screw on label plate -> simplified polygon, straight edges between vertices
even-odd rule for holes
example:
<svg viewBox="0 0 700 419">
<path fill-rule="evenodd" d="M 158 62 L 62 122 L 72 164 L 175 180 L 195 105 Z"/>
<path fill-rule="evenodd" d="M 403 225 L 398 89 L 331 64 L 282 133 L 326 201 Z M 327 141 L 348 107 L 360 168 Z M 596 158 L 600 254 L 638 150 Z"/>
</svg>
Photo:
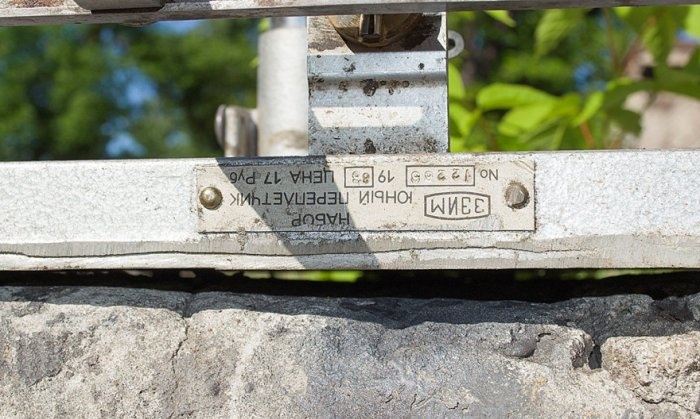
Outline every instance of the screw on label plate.
<svg viewBox="0 0 700 419">
<path fill-rule="evenodd" d="M 207 209 L 211 210 L 215 210 L 222 204 L 223 198 L 221 191 L 214 187 L 206 187 L 200 191 L 199 196 L 200 203 Z"/>
<path fill-rule="evenodd" d="M 330 16 L 329 19 L 332 25 L 344 40 L 355 44 L 359 44 L 366 47 L 384 47 L 406 37 L 416 26 L 422 20 L 423 14 L 390 14 L 386 15 L 374 14 L 361 14 L 359 15 L 346 15 Z"/>
<path fill-rule="evenodd" d="M 515 182 L 510 184 L 507 188 L 505 192 L 505 200 L 508 207 L 515 209 L 521 209 L 527 206 L 530 200 L 529 193 L 525 187 L 519 183 Z"/>
</svg>

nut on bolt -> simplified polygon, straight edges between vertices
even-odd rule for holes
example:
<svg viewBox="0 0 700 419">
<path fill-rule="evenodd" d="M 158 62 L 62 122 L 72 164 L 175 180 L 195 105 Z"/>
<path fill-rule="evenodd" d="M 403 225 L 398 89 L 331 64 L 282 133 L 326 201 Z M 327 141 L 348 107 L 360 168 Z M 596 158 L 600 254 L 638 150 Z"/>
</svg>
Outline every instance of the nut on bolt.
<svg viewBox="0 0 700 419">
<path fill-rule="evenodd" d="M 515 209 L 521 209 L 527 206 L 530 200 L 529 192 L 527 190 L 522 184 L 515 182 L 509 185 L 506 189 L 505 194 L 505 200 L 508 207 Z"/>
<path fill-rule="evenodd" d="M 223 198 L 222 194 L 220 190 L 214 187 L 206 187 L 199 192 L 199 198 L 201 205 L 207 209 L 211 210 L 215 210 L 222 204 Z"/>
</svg>

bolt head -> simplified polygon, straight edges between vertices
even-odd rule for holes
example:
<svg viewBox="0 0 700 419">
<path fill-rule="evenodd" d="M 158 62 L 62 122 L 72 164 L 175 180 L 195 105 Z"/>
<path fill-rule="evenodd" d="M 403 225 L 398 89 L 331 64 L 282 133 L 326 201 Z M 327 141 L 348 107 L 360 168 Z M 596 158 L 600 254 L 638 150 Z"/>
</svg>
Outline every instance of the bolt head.
<svg viewBox="0 0 700 419">
<path fill-rule="evenodd" d="M 511 183 L 507 188 L 505 192 L 505 200 L 508 207 L 515 209 L 521 209 L 527 206 L 530 200 L 529 192 L 527 190 L 524 186 L 518 183 Z"/>
<path fill-rule="evenodd" d="M 215 210 L 222 204 L 223 198 L 221 191 L 214 187 L 206 187 L 200 191 L 199 195 L 199 199 L 202 206 L 207 209 L 211 210 Z"/>
</svg>

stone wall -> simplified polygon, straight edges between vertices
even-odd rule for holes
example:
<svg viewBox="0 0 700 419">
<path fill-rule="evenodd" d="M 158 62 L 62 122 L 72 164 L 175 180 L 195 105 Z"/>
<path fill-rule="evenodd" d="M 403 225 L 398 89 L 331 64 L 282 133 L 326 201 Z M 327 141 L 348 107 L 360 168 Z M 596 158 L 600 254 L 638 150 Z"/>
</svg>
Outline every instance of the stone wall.
<svg viewBox="0 0 700 419">
<path fill-rule="evenodd" d="M 684 418 L 700 417 L 700 294 L 654 300 L 642 294 L 579 298 L 552 303 L 436 299 L 295 297 L 223 292 L 194 293 L 145 289 L 94 287 L 0 287 L 0 418 L 128 418 L 419 417 Z"/>
</svg>

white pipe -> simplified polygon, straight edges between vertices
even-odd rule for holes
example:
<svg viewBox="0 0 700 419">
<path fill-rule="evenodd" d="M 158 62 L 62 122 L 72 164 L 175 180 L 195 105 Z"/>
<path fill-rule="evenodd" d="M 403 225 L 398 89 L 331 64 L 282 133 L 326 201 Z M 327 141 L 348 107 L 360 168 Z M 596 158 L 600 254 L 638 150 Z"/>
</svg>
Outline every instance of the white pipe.
<svg viewBox="0 0 700 419">
<path fill-rule="evenodd" d="M 307 69 L 307 34 L 305 17 L 283 17 L 271 19 L 270 29 L 259 37 L 259 57 L 257 98 L 258 120 L 258 155 L 265 156 L 308 155 L 308 92 Z"/>
</svg>

